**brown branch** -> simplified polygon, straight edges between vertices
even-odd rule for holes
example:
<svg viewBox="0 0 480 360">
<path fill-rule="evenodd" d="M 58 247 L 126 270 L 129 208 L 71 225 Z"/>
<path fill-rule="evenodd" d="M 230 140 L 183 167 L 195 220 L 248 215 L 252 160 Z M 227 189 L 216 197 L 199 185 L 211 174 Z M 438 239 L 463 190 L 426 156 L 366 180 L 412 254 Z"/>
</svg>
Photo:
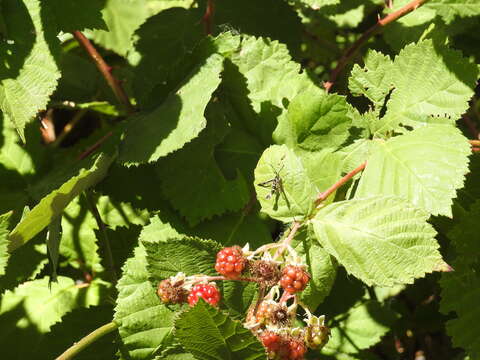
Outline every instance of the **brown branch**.
<svg viewBox="0 0 480 360">
<path fill-rule="evenodd" d="M 213 21 L 214 9 L 215 11 L 214 4 L 214 0 L 208 0 L 206 8 L 202 21 L 204 24 L 205 29 L 205 33 L 208 35 L 212 35 Z"/>
<path fill-rule="evenodd" d="M 469 140 L 470 145 L 473 147 L 480 147 L 480 140 Z"/>
<path fill-rule="evenodd" d="M 113 135 L 113 131 L 111 131 L 109 132 L 101 138 L 95 143 L 88 148 L 78 156 L 78 160 L 81 160 L 85 158 L 97 150 L 109 137 Z"/>
<path fill-rule="evenodd" d="M 130 114 L 134 112 L 134 109 L 127 95 L 120 82 L 112 75 L 111 71 L 111 67 L 107 65 L 105 61 L 90 41 L 90 40 L 85 37 L 82 32 L 78 31 L 74 31 L 73 35 L 79 43 L 86 51 L 95 64 L 97 68 L 100 72 L 104 78 L 118 100 L 125 108 L 127 113 Z"/>
<path fill-rule="evenodd" d="M 376 24 L 371 27 L 347 49 L 343 55 L 339 60 L 337 65 L 331 73 L 328 81 L 323 84 L 327 92 L 331 89 L 340 73 L 351 60 L 359 49 L 373 36 L 379 32 L 382 28 L 400 18 L 413 11 L 429 0 L 414 0 L 409 3 L 398 10 L 393 12 L 382 19 L 379 19 Z"/>
<path fill-rule="evenodd" d="M 87 112 L 87 109 L 81 109 L 74 115 L 71 121 L 66 124 L 62 131 L 51 145 L 54 147 L 58 147 L 66 137 L 76 126 Z"/>
<path fill-rule="evenodd" d="M 342 186 L 357 174 L 365 169 L 366 165 L 366 162 L 364 162 L 339 180 L 328 189 L 324 192 L 320 193 L 317 197 L 315 201 L 315 205 L 317 206 L 323 201 L 327 198 L 340 187 Z"/>
</svg>

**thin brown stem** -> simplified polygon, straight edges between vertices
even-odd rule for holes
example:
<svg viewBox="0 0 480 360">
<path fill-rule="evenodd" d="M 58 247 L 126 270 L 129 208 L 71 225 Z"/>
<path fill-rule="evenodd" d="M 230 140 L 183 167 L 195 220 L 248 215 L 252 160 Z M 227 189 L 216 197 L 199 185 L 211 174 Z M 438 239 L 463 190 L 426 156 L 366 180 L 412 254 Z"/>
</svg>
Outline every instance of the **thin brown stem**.
<svg viewBox="0 0 480 360">
<path fill-rule="evenodd" d="M 62 142 L 65 138 L 71 131 L 80 121 L 87 112 L 87 109 L 84 109 L 80 110 L 76 113 L 75 114 L 70 122 L 66 124 L 62 131 L 51 145 L 54 147 L 58 147 Z"/>
<path fill-rule="evenodd" d="M 205 33 L 208 35 L 212 35 L 213 23 L 214 9 L 215 11 L 214 4 L 214 0 L 208 0 L 207 3 L 205 12 L 203 17 L 202 20 L 204 24 L 205 29 Z"/>
<path fill-rule="evenodd" d="M 113 131 L 111 131 L 109 132 L 101 138 L 95 143 L 88 148 L 78 156 L 78 160 L 81 160 L 87 157 L 98 149 L 109 137 L 113 135 Z"/>
<path fill-rule="evenodd" d="M 86 196 L 87 202 L 100 230 L 100 239 L 102 242 L 104 248 L 105 258 L 107 266 L 107 269 L 110 274 L 111 280 L 114 285 L 117 283 L 118 279 L 115 268 L 113 256 L 108 237 L 106 229 L 107 229 L 106 225 L 103 221 L 96 205 L 96 202 L 90 190 L 86 190 Z"/>
<path fill-rule="evenodd" d="M 476 147 L 480 147 L 480 140 L 469 140 L 469 142 L 472 146 Z"/>
<path fill-rule="evenodd" d="M 245 277 L 235 278 L 230 278 L 223 276 L 202 276 L 201 278 L 200 276 L 198 282 L 211 281 L 237 281 L 254 282 L 258 282 L 258 279 L 254 278 Z"/>
<path fill-rule="evenodd" d="M 65 360 L 72 359 L 79 353 L 93 343 L 98 340 L 102 337 L 114 331 L 118 328 L 118 324 L 113 321 L 109 323 L 100 327 L 89 334 L 77 342 L 76 342 L 62 354 L 55 359 L 58 360 Z"/>
<path fill-rule="evenodd" d="M 315 201 L 315 205 L 318 206 L 320 203 L 326 199 L 334 192 L 340 187 L 342 186 L 357 174 L 365 169 L 366 165 L 366 162 L 364 162 L 339 180 L 328 189 L 324 192 L 320 193 L 317 197 Z"/>
<path fill-rule="evenodd" d="M 339 75 L 346 65 L 350 62 L 357 52 L 369 39 L 380 31 L 387 25 L 413 11 L 429 0 L 413 0 L 398 10 L 393 12 L 382 19 L 379 19 L 376 24 L 371 27 L 356 40 L 345 52 L 339 60 L 337 65 L 330 75 L 329 81 L 325 82 L 324 86 L 327 92 L 331 89 Z"/>
<path fill-rule="evenodd" d="M 73 35 L 79 43 L 86 51 L 95 64 L 97 68 L 100 72 L 104 78 L 118 100 L 125 108 L 128 114 L 134 113 L 134 109 L 127 95 L 120 82 L 112 75 L 111 71 L 111 67 L 107 65 L 105 61 L 90 41 L 90 40 L 85 37 L 82 32 L 78 31 L 74 31 Z"/>
</svg>

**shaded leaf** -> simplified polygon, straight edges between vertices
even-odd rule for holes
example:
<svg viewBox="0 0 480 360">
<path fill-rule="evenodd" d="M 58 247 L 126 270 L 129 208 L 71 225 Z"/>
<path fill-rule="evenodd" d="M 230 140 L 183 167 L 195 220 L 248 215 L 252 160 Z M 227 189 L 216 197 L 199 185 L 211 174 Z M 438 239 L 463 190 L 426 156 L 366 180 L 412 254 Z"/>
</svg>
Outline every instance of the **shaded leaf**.
<svg viewBox="0 0 480 360">
<path fill-rule="evenodd" d="M 213 54 L 190 75 L 176 92 L 169 95 L 165 101 L 153 111 L 137 115 L 130 120 L 122 146 L 119 157 L 122 162 L 128 165 L 136 165 L 143 163 L 156 161 L 161 157 L 181 148 L 187 143 L 196 137 L 206 127 L 206 121 L 204 117 L 204 112 L 213 92 L 220 83 L 220 76 L 223 66 L 223 57 L 217 54 Z"/>
</svg>

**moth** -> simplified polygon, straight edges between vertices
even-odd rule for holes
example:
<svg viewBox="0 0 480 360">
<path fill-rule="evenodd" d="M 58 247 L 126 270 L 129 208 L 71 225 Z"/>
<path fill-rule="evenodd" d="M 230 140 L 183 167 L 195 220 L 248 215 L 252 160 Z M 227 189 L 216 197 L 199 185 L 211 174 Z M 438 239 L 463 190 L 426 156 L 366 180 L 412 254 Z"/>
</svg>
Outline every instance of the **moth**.
<svg viewBox="0 0 480 360">
<path fill-rule="evenodd" d="M 269 188 L 271 189 L 270 193 L 265 196 L 265 199 L 269 200 L 275 194 L 279 194 L 283 191 L 283 187 L 282 180 L 279 173 L 283 168 L 283 164 L 282 166 L 278 171 L 276 170 L 272 167 L 273 170 L 275 174 L 275 177 L 271 179 L 264 182 L 258 183 L 257 185 L 265 188 Z"/>
</svg>

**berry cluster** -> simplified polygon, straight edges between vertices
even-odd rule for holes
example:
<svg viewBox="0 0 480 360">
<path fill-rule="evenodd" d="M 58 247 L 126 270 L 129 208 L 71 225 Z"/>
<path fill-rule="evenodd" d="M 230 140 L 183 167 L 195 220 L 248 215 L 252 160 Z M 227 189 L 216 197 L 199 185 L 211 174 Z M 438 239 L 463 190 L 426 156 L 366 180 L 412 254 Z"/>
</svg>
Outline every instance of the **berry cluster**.
<svg viewBox="0 0 480 360">
<path fill-rule="evenodd" d="M 250 329 L 255 336 L 262 342 L 270 359 L 285 360 L 302 360 L 308 348 L 318 349 L 324 346 L 328 340 L 330 334 L 329 330 L 324 324 L 324 317 L 315 317 L 310 312 L 301 302 L 297 294 L 304 290 L 310 281 L 310 277 L 300 259 L 293 249 L 287 245 L 287 256 L 283 255 L 284 247 L 276 243 L 265 245 L 253 251 L 237 246 L 223 248 L 216 255 L 215 270 L 222 276 L 209 276 L 201 275 L 187 276 L 181 273 L 159 282 L 157 293 L 163 303 L 180 304 L 188 302 L 189 306 L 194 306 L 201 298 L 212 306 L 218 306 L 221 298 L 221 294 L 213 280 L 256 281 L 262 290 L 259 294 L 259 298 L 249 309 L 244 326 Z M 307 326 L 302 328 L 294 327 L 298 306 L 302 307 L 307 315 Z M 279 256 L 282 261 L 278 261 Z"/>
<path fill-rule="evenodd" d="M 272 331 L 265 331 L 260 335 L 260 339 L 265 348 L 266 348 L 268 357 L 272 359 L 287 360 L 302 360 L 307 350 L 304 342 L 300 339 L 290 336 L 284 336 L 280 334 L 276 333 Z"/>
</svg>

